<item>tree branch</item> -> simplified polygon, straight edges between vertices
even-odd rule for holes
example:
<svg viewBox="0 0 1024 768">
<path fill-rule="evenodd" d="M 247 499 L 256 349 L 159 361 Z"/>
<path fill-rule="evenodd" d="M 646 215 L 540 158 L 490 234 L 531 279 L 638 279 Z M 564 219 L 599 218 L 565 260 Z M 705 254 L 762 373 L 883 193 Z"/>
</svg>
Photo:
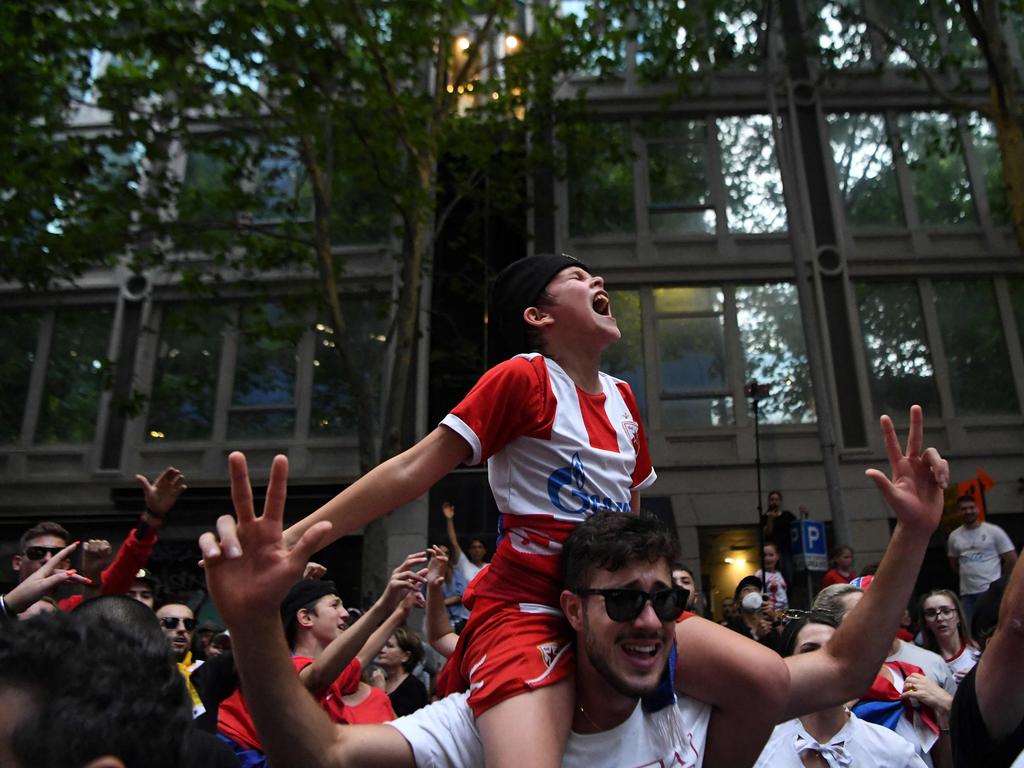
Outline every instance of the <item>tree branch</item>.
<svg viewBox="0 0 1024 768">
<path fill-rule="evenodd" d="M 892 47 L 902 50 L 912 61 L 915 69 L 923 78 L 932 92 L 954 110 L 967 112 L 974 111 L 984 111 L 984 107 L 975 106 L 955 96 L 940 84 L 926 63 L 914 52 L 906 41 L 898 38 L 887 29 L 872 19 L 860 13 L 843 7 L 841 14 L 849 19 L 864 24 L 878 34 Z"/>
</svg>

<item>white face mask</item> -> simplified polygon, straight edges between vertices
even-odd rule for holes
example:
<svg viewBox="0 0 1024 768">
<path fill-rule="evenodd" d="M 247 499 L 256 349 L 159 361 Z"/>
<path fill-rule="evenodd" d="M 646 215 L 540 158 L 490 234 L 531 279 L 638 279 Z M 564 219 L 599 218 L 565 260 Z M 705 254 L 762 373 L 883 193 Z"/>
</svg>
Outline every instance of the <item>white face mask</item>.
<svg viewBox="0 0 1024 768">
<path fill-rule="evenodd" d="M 757 592 L 751 592 L 742 597 L 741 604 L 743 610 L 752 613 L 758 611 L 762 606 L 764 601 L 761 594 Z"/>
</svg>

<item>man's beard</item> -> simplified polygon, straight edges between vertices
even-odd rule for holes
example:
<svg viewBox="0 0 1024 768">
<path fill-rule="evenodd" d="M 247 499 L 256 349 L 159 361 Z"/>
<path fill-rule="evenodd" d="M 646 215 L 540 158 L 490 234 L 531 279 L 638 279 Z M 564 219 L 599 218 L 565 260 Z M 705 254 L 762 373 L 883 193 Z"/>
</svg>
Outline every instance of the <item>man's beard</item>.
<svg viewBox="0 0 1024 768">
<path fill-rule="evenodd" d="M 584 645 L 584 650 L 591 664 L 597 671 L 605 682 L 622 695 L 630 697 L 642 697 L 652 693 L 657 689 L 661 679 L 661 674 L 647 685 L 632 682 L 615 673 L 608 661 L 608 656 L 615 652 L 615 644 L 609 646 L 607 656 L 602 654 L 598 644 L 595 639 L 596 633 L 588 629 Z M 639 641 L 645 639 L 651 639 L 664 642 L 664 637 L 658 636 L 641 637 L 633 638 Z"/>
</svg>

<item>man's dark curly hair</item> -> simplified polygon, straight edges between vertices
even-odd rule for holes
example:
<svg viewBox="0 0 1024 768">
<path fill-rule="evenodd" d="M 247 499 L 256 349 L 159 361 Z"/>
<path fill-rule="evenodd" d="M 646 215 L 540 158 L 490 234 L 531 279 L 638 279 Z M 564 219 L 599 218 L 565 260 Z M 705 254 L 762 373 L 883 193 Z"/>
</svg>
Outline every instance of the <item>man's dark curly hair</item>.
<svg viewBox="0 0 1024 768">
<path fill-rule="evenodd" d="M 165 639 L 160 633 L 142 632 L 98 614 L 70 615 L 61 612 L 27 621 L 6 623 L 0 630 L 0 690 L 16 695 L 21 704 L 10 719 L 10 748 L 19 766 L 52 768 L 78 766 L 105 755 L 118 756 L 130 768 L 175 768 L 182 764 L 186 734 L 191 725 L 191 709 L 183 678 L 172 658 Z"/>
<path fill-rule="evenodd" d="M 667 567 L 679 557 L 678 543 L 669 528 L 656 517 L 645 513 L 633 514 L 601 511 L 595 514 L 573 530 L 564 545 L 562 556 L 563 587 L 571 591 L 578 591 L 589 587 L 592 572 L 596 569 L 615 571 L 638 562 L 655 563 L 664 559 Z"/>
</svg>

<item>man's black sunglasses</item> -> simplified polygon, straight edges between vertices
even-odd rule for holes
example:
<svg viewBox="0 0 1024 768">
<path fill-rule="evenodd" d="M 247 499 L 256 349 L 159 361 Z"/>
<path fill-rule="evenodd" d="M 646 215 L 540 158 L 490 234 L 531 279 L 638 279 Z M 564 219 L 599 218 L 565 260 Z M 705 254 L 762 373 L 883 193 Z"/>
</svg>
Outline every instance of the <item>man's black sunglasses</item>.
<svg viewBox="0 0 1024 768">
<path fill-rule="evenodd" d="M 608 616 L 612 621 L 623 622 L 633 621 L 640 615 L 649 600 L 657 617 L 662 621 L 675 621 L 684 611 L 689 598 L 689 590 L 676 586 L 651 593 L 642 590 L 628 588 L 586 589 L 577 591 L 578 595 L 600 595 L 604 598 L 605 608 Z"/>
<path fill-rule="evenodd" d="M 27 547 L 24 554 L 30 561 L 37 561 L 42 559 L 48 554 L 52 557 L 62 551 L 66 547 L 51 547 L 36 545 Z"/>
<path fill-rule="evenodd" d="M 159 618 L 161 625 L 166 629 L 174 629 L 178 626 L 179 622 L 183 623 L 185 630 L 189 632 L 193 631 L 196 625 L 196 620 L 192 618 L 181 618 L 173 616 L 164 616 Z"/>
</svg>

